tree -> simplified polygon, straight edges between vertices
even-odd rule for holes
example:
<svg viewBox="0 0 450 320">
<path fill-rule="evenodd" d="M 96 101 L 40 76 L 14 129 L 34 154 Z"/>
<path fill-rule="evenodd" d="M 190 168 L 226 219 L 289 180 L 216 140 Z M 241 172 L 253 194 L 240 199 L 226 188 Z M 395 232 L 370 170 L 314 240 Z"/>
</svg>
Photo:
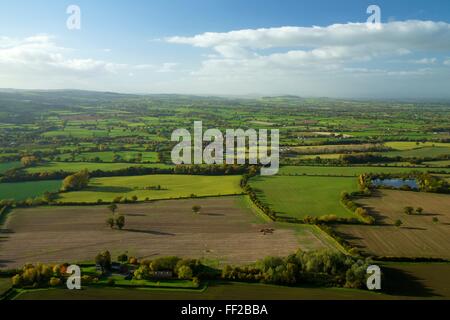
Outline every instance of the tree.
<svg viewBox="0 0 450 320">
<path fill-rule="evenodd" d="M 22 157 L 20 161 L 21 161 L 21 165 L 24 167 L 29 167 L 34 166 L 39 163 L 39 158 L 38 158 L 35 156 L 26 156 Z"/>
<path fill-rule="evenodd" d="M 95 263 L 99 265 L 101 269 L 103 274 L 111 268 L 111 256 L 109 251 L 103 251 L 97 255 L 95 259 Z"/>
<path fill-rule="evenodd" d="M 52 277 L 49 282 L 50 286 L 55 287 L 60 286 L 62 283 L 61 279 L 54 277 Z"/>
<path fill-rule="evenodd" d="M 192 279 L 193 275 L 193 273 L 192 269 L 188 266 L 181 266 L 178 270 L 178 278 L 181 279 Z"/>
<path fill-rule="evenodd" d="M 15 287 L 21 287 L 23 283 L 23 279 L 21 275 L 18 274 L 12 277 L 12 285 Z"/>
<path fill-rule="evenodd" d="M 61 190 L 62 192 L 73 191 L 81 190 L 89 185 L 89 173 L 87 170 L 83 170 L 67 177 L 63 180 L 63 184 Z"/>
<path fill-rule="evenodd" d="M 114 218 L 111 217 L 106 220 L 107 225 L 109 225 L 111 229 L 113 229 L 115 224 L 115 222 Z"/>
<path fill-rule="evenodd" d="M 113 203 L 109 205 L 108 208 L 112 213 L 112 214 L 116 214 L 115 213 L 118 208 L 117 204 Z"/>
<path fill-rule="evenodd" d="M 119 262 L 126 263 L 128 260 L 128 255 L 125 253 L 121 254 L 120 254 L 117 259 Z"/>
<path fill-rule="evenodd" d="M 439 219 L 437 217 L 433 217 L 432 219 L 433 223 L 439 223 Z"/>
<path fill-rule="evenodd" d="M 198 205 L 194 205 L 192 208 L 192 211 L 197 214 L 198 214 L 200 213 L 202 208 L 200 208 L 202 207 Z"/>
<path fill-rule="evenodd" d="M 125 217 L 123 215 L 119 215 L 115 220 L 115 222 L 116 226 L 120 229 L 118 230 L 122 230 L 125 225 Z"/>
<path fill-rule="evenodd" d="M 409 206 L 408 206 L 404 208 L 404 213 L 408 215 L 412 215 L 414 211 L 414 208 Z"/>
<path fill-rule="evenodd" d="M 396 227 L 400 227 L 404 224 L 403 223 L 402 221 L 398 219 L 398 220 L 395 221 L 395 225 Z"/>
<path fill-rule="evenodd" d="M 423 213 L 424 209 L 420 207 L 418 207 L 415 212 L 417 213 L 415 214 L 421 215 Z"/>
</svg>

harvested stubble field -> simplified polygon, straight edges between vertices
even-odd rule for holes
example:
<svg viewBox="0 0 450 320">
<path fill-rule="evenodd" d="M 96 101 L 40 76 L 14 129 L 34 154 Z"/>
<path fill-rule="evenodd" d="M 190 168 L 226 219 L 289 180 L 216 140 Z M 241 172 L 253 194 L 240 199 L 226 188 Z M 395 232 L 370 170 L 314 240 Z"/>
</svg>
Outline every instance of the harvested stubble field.
<svg viewBox="0 0 450 320">
<path fill-rule="evenodd" d="M 370 209 L 371 213 L 378 219 L 378 226 L 341 225 L 336 227 L 337 231 L 350 241 L 354 245 L 373 255 L 380 256 L 405 257 L 426 257 L 450 259 L 450 195 L 389 190 L 383 190 L 378 192 L 372 197 L 360 200 L 359 203 Z M 406 215 L 403 209 L 408 206 L 416 208 L 421 207 L 425 210 L 422 215 Z M 395 221 L 399 219 L 404 223 L 400 228 L 394 226 Z M 438 218 L 439 222 L 433 222 L 433 218 Z"/>
<path fill-rule="evenodd" d="M 131 255 L 141 258 L 176 255 L 181 257 L 202 258 L 219 263 L 230 263 L 234 264 L 249 263 L 270 255 L 283 256 L 293 253 L 300 248 L 304 250 L 318 249 L 331 246 L 328 238 L 322 237 L 309 226 L 299 227 L 292 229 L 265 222 L 254 212 L 247 199 L 241 196 L 217 198 L 161 201 L 143 204 L 120 205 L 118 212 L 125 215 L 127 223 L 123 231 L 112 230 L 104 223 L 111 214 L 105 206 L 89 207 L 63 207 L 19 209 L 12 212 L 5 223 L 0 242 L 0 268 L 4 269 L 39 262 L 47 263 L 91 261 L 99 251 L 107 249 L 115 256 L 126 251 Z M 259 231 L 263 228 L 275 228 L 274 233 L 265 235 Z M 202 205 L 201 214 L 192 213 L 193 205 Z"/>
</svg>

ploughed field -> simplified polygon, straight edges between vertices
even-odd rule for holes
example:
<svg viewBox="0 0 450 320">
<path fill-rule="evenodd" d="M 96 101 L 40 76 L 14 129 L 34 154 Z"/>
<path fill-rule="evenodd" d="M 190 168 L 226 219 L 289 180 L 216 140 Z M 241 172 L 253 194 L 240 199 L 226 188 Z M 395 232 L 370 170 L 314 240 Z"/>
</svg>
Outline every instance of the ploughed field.
<svg viewBox="0 0 450 320">
<path fill-rule="evenodd" d="M 375 226 L 349 225 L 339 225 L 335 227 L 351 244 L 372 255 L 379 256 L 406 257 L 421 257 L 450 259 L 450 195 L 389 190 L 380 190 L 372 197 L 359 200 L 358 202 L 370 210 L 371 214 L 375 216 L 379 225 Z M 408 206 L 416 208 L 421 207 L 425 211 L 420 215 L 408 215 L 404 213 L 404 208 Z M 395 220 L 401 220 L 404 224 L 400 227 L 394 226 Z M 439 222 L 434 222 L 432 218 L 437 218 Z"/>
<path fill-rule="evenodd" d="M 127 251 L 129 255 L 144 258 L 173 255 L 192 258 L 202 258 L 220 263 L 240 264 L 253 262 L 268 256 L 285 256 L 299 249 L 310 250 L 332 247 L 330 239 L 312 226 L 296 226 L 293 230 L 285 226 L 266 222 L 254 210 L 244 196 L 233 196 L 218 198 L 160 201 L 151 203 L 119 205 L 118 213 L 125 215 L 126 225 L 123 231 L 109 229 L 105 221 L 111 214 L 106 206 L 72 207 L 45 207 L 26 209 L 18 209 L 9 214 L 0 236 L 0 268 L 5 269 L 21 266 L 26 263 L 55 263 L 92 261 L 96 254 L 103 250 L 110 250 L 113 256 Z M 196 214 L 191 210 L 194 205 L 202 206 L 201 214 Z M 273 234 L 264 234 L 260 231 L 265 228 L 274 228 Z"/>
</svg>

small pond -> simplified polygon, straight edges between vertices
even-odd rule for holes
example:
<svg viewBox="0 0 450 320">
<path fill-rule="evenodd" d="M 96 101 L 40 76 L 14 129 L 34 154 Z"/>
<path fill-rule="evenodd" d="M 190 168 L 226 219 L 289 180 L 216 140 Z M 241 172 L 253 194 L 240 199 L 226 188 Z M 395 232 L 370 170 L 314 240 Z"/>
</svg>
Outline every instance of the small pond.
<svg viewBox="0 0 450 320">
<path fill-rule="evenodd" d="M 387 187 L 400 188 L 404 186 L 407 186 L 413 189 L 419 189 L 418 182 L 414 179 L 374 179 L 376 180 L 372 180 L 372 184 L 377 187 L 382 186 Z"/>
</svg>

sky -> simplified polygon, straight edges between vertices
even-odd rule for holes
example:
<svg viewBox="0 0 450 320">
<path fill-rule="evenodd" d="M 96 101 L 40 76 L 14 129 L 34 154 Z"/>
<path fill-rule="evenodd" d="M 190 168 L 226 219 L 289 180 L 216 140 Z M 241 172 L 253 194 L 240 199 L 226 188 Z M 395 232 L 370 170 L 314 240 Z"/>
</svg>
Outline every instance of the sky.
<svg viewBox="0 0 450 320">
<path fill-rule="evenodd" d="M 320 0 L 310 1 L 292 0 L 141 0 L 70 0 L 20 0 L 10 1 L 0 0 L 0 88 L 39 89 L 79 89 L 133 93 L 172 93 L 214 95 L 296 95 L 308 97 L 368 98 L 450 99 L 450 1 L 416 1 L 396 0 L 382 1 L 348 0 L 344 1 Z M 367 13 L 368 5 L 377 5 L 380 10 L 380 24 L 366 24 L 373 12 Z M 66 11 L 72 4 L 80 9 L 80 15 Z"/>
</svg>

